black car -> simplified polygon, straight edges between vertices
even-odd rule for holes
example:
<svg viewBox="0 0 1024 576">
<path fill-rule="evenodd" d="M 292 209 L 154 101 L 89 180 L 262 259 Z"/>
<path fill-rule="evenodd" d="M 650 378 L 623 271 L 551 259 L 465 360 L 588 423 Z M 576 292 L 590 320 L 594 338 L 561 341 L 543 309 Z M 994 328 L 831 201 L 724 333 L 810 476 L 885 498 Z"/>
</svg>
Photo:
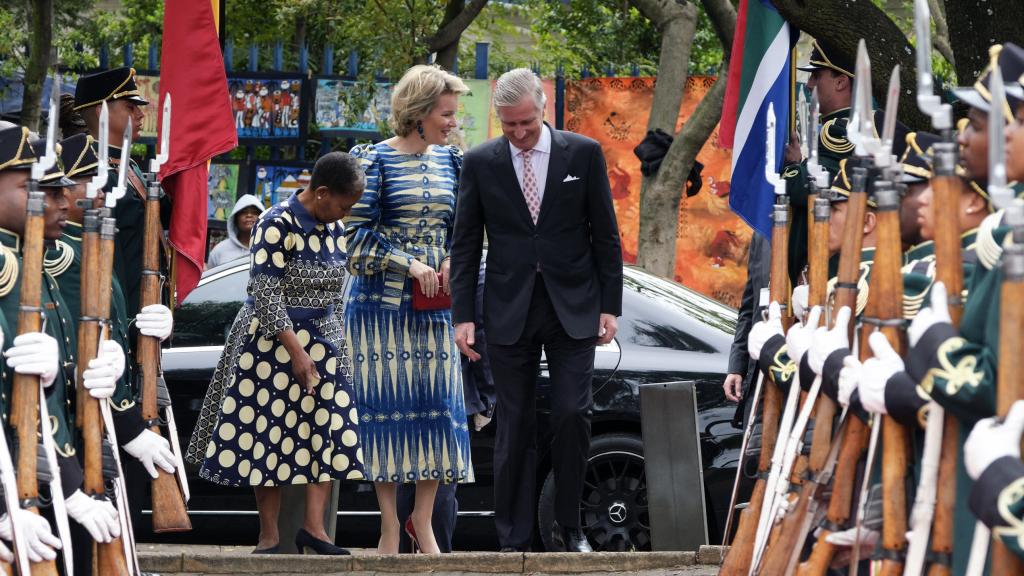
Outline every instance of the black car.
<svg viewBox="0 0 1024 576">
<path fill-rule="evenodd" d="M 632 267 L 626 267 L 623 313 L 615 341 L 597 349 L 593 387 L 592 447 L 581 509 L 587 535 L 596 550 L 651 550 L 651 544 L 638 387 L 644 384 L 689 380 L 697 382 L 698 419 L 704 474 L 704 487 L 710 542 L 719 542 L 728 505 L 742 434 L 732 423 L 735 406 L 726 402 L 722 389 L 736 318 L 736 311 L 677 284 Z M 186 446 L 228 330 L 244 300 L 249 266 L 246 258 L 207 271 L 176 312 L 172 346 L 163 351 L 163 370 L 170 390 L 182 446 Z M 204 541 L 212 534 L 219 542 L 253 543 L 257 528 L 252 490 L 222 487 L 199 479 L 189 464 L 191 495 L 189 506 L 195 531 L 162 539 Z M 458 486 L 459 519 L 454 539 L 457 549 L 494 549 L 498 545 L 493 524 L 493 461 L 494 424 L 470 435 L 476 483 Z M 375 547 L 379 520 L 372 484 L 359 482 L 341 483 L 337 541 L 354 546 Z M 549 444 L 546 366 L 542 363 L 538 381 L 538 441 L 542 451 L 538 469 L 538 524 L 549 526 L 553 516 L 553 480 L 550 461 L 543 447 Z M 551 531 L 538 531 L 546 541 Z"/>
</svg>

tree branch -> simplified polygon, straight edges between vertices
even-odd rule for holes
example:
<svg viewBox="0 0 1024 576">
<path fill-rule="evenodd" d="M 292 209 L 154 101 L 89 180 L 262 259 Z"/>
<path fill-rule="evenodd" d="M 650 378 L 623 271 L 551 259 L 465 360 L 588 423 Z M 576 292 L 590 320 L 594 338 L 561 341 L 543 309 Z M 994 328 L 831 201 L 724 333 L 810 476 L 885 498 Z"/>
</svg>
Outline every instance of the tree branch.
<svg viewBox="0 0 1024 576">
<path fill-rule="evenodd" d="M 702 0 L 702 4 L 709 17 L 716 32 L 722 44 L 723 49 L 726 59 L 730 54 L 734 39 L 737 16 L 736 10 L 729 0 Z"/>
<path fill-rule="evenodd" d="M 453 43 L 457 42 L 461 35 L 465 30 L 481 12 L 488 2 L 488 0 L 471 0 L 468 6 L 465 7 L 459 15 L 443 26 L 435 35 L 428 39 L 426 43 L 430 52 L 437 52 Z"/>
<path fill-rule="evenodd" d="M 930 10 L 935 26 L 935 33 L 932 39 L 933 46 L 955 69 L 955 57 L 949 41 L 949 30 L 945 12 L 945 7 L 937 0 L 928 0 Z"/>
</svg>

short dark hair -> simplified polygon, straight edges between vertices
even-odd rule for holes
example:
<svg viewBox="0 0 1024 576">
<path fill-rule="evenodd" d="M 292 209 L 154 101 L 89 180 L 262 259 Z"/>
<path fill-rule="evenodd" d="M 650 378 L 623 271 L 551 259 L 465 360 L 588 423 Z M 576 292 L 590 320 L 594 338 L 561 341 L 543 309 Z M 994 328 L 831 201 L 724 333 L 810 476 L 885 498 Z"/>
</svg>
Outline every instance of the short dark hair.
<svg viewBox="0 0 1024 576">
<path fill-rule="evenodd" d="M 345 195 L 353 193 L 361 189 L 358 185 L 364 177 L 364 173 L 355 157 L 345 152 L 335 151 L 324 155 L 318 159 L 314 166 L 310 182 L 310 188 L 314 190 L 322 186 L 327 187 L 331 193 Z"/>
</svg>

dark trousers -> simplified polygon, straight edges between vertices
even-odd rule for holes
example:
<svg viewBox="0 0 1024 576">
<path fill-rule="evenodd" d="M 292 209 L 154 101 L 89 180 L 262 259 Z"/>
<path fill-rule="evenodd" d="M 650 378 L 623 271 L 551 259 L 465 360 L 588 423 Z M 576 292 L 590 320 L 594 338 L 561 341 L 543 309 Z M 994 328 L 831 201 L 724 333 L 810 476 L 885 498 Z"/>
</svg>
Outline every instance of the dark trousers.
<svg viewBox="0 0 1024 576">
<path fill-rule="evenodd" d="M 435 538 L 442 554 L 452 552 L 452 542 L 458 511 L 458 503 L 456 497 L 456 483 L 440 483 L 435 498 L 432 516 L 432 525 Z M 415 502 L 415 483 L 403 483 L 398 485 L 397 496 L 397 514 L 403 528 L 400 535 L 399 553 L 412 553 L 411 540 L 404 529 L 405 521 L 412 513 Z"/>
<path fill-rule="evenodd" d="M 494 461 L 495 519 L 499 542 L 502 547 L 527 548 L 531 542 L 536 510 L 535 486 L 537 479 L 536 384 L 542 347 L 545 353 L 550 375 L 549 403 L 551 411 L 549 429 L 552 435 L 550 448 L 556 489 L 554 518 L 561 526 L 580 526 L 579 509 L 590 442 L 590 415 L 592 403 L 592 380 L 596 338 L 572 339 L 564 330 L 549 299 L 542 275 L 538 273 L 523 333 L 514 345 L 487 345 L 497 398 L 496 435 Z"/>
</svg>

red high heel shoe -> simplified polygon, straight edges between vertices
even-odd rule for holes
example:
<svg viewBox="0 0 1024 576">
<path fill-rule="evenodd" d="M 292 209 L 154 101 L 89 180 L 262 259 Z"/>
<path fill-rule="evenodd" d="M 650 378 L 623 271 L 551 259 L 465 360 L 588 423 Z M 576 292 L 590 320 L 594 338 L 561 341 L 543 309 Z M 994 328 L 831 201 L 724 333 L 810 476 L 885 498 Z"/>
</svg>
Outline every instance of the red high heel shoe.
<svg viewBox="0 0 1024 576">
<path fill-rule="evenodd" d="M 404 525 L 404 529 L 406 533 L 409 537 L 411 541 L 412 545 L 413 553 L 421 553 L 421 549 L 419 545 L 414 525 L 413 524 L 411 516 L 407 518 L 407 519 Z"/>
</svg>

